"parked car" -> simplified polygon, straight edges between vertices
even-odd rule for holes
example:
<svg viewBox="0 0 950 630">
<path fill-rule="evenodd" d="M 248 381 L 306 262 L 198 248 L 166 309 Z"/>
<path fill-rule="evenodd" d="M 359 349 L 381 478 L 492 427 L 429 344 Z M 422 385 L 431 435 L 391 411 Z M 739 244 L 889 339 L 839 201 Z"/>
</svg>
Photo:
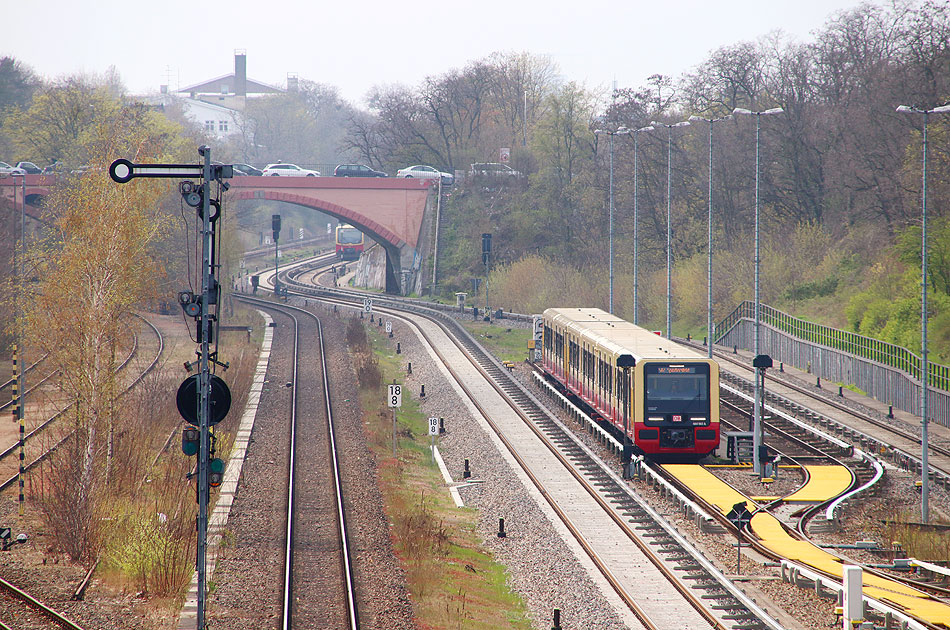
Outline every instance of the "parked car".
<svg viewBox="0 0 950 630">
<path fill-rule="evenodd" d="M 4 162 L 0 162 L 0 174 L 9 175 L 24 175 L 27 173 L 21 168 L 15 167 L 8 164 Z"/>
<path fill-rule="evenodd" d="M 294 164 L 286 163 L 268 164 L 262 171 L 262 175 L 267 176 L 277 176 L 316 177 L 321 175 L 318 171 L 304 169 Z"/>
<path fill-rule="evenodd" d="M 506 164 L 500 163 L 472 163 L 469 173 L 470 176 L 480 176 L 498 178 L 518 178 L 522 177 L 522 173 L 513 169 Z"/>
<path fill-rule="evenodd" d="M 28 174 L 38 174 L 42 173 L 42 169 L 32 162 L 22 161 L 16 164 L 14 168 L 19 168 L 23 170 Z"/>
<path fill-rule="evenodd" d="M 385 172 L 378 171 L 362 164 L 341 164 L 336 167 L 334 171 L 334 176 L 339 177 L 389 177 Z"/>
<path fill-rule="evenodd" d="M 442 178 L 441 179 L 443 185 L 452 185 L 454 182 L 454 176 L 449 173 L 440 171 L 431 166 L 423 165 L 415 165 L 398 170 L 396 174 L 397 177 L 413 178 L 432 179 Z"/>
<path fill-rule="evenodd" d="M 251 165 L 243 163 L 234 163 L 233 165 L 234 175 L 239 176 L 243 175 L 250 176 L 263 176 L 263 171 Z"/>
</svg>

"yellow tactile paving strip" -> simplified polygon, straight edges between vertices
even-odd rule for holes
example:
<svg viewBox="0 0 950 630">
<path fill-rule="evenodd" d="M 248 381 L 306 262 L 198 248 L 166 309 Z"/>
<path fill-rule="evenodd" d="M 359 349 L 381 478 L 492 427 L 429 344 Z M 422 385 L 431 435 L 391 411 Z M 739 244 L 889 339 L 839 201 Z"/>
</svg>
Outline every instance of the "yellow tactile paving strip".
<svg viewBox="0 0 950 630">
<path fill-rule="evenodd" d="M 787 502 L 811 502 L 818 503 L 836 497 L 848 489 L 853 479 L 852 473 L 847 467 L 834 465 L 805 465 L 809 475 L 807 483 L 794 493 L 783 498 Z"/>
<path fill-rule="evenodd" d="M 776 518 L 766 512 L 758 512 L 752 518 L 750 524 L 752 531 L 763 545 L 780 556 L 802 563 L 835 576 L 840 580 L 843 576 L 843 563 L 840 559 L 808 542 L 794 539 Z M 898 582 L 865 573 L 863 577 L 865 596 L 887 602 L 909 614 L 933 624 L 950 628 L 950 606 L 931 598 L 926 594 Z M 662 467 L 675 476 L 683 483 L 698 493 L 708 502 L 727 514 L 737 502 L 751 500 L 699 465 L 679 464 L 667 464 Z"/>
</svg>

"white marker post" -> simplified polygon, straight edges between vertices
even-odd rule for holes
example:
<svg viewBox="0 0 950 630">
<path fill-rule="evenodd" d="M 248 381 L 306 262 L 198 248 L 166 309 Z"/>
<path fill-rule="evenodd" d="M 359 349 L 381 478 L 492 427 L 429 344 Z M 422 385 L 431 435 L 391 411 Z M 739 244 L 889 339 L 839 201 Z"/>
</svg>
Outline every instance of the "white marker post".
<svg viewBox="0 0 950 630">
<path fill-rule="evenodd" d="M 388 386 L 388 406 L 392 408 L 393 426 L 393 455 L 396 459 L 396 408 L 401 406 L 401 400 L 402 396 L 401 391 L 401 385 L 395 384 L 395 382 Z"/>
<path fill-rule="evenodd" d="M 430 437 L 430 454 L 434 460 L 434 449 L 435 437 L 439 432 L 439 417 L 429 417 L 428 420 L 428 433 Z"/>
</svg>

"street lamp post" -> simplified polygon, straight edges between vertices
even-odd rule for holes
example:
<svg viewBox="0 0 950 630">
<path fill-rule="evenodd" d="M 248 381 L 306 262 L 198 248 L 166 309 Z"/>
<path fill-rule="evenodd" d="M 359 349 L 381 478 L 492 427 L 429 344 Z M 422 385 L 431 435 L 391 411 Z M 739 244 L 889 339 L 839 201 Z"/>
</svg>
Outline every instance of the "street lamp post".
<svg viewBox="0 0 950 630">
<path fill-rule="evenodd" d="M 613 261 L 613 217 L 614 213 L 613 190 L 613 158 L 614 136 L 630 134 L 630 130 L 622 126 L 615 131 L 603 130 L 594 130 L 595 135 L 608 135 L 609 139 L 609 191 L 608 195 L 609 199 L 609 305 L 608 312 L 613 313 L 614 278 Z"/>
<path fill-rule="evenodd" d="M 753 356 L 758 357 L 760 353 L 760 292 L 759 271 L 760 267 L 759 226 L 759 152 L 760 120 L 761 116 L 779 114 L 784 112 L 783 108 L 778 107 L 757 112 L 742 108 L 735 108 L 733 114 L 754 116 L 756 121 L 755 181 L 755 204 L 754 208 L 755 224 L 754 247 L 754 341 Z M 756 474 L 761 473 L 761 464 L 758 456 L 762 442 L 762 424 L 760 402 L 765 394 L 762 390 L 760 372 L 761 368 L 756 367 L 754 395 L 753 448 L 753 469 Z"/>
<path fill-rule="evenodd" d="M 928 245 L 927 224 L 927 157 L 928 151 L 927 126 L 929 114 L 950 112 L 950 103 L 942 106 L 927 110 L 905 105 L 899 106 L 896 111 L 923 115 L 922 140 L 922 249 L 921 254 L 922 302 L 921 315 L 922 335 L 922 356 L 920 377 L 922 390 L 921 403 L 922 478 L 921 495 L 921 516 L 923 524 L 929 521 L 929 508 L 928 419 L 929 374 L 928 357 L 927 272 Z"/>
<path fill-rule="evenodd" d="M 713 291 L 712 286 L 713 242 L 713 207 L 712 194 L 713 172 L 713 129 L 714 123 L 733 118 L 731 114 L 717 118 L 705 118 L 694 115 L 689 118 L 690 122 L 703 121 L 709 124 L 709 155 L 708 218 L 708 303 L 707 307 L 708 311 L 707 323 L 708 343 L 707 354 L 708 358 L 712 358 L 712 347 L 714 335 L 713 328 Z"/>
<path fill-rule="evenodd" d="M 646 126 L 641 128 L 629 131 L 634 140 L 634 216 L 633 221 L 634 225 L 633 242 L 634 240 L 633 263 L 633 324 L 638 324 L 638 238 L 639 215 L 638 206 L 638 134 L 642 132 L 653 130 L 654 126 Z"/>
<path fill-rule="evenodd" d="M 671 281 L 672 263 L 672 245 L 671 200 L 672 187 L 671 182 L 672 146 L 672 128 L 687 126 L 691 123 L 687 121 L 682 121 L 677 123 L 667 124 L 654 121 L 650 123 L 654 127 L 665 127 L 668 131 L 668 167 L 667 208 L 667 304 L 666 335 L 667 339 L 671 339 L 672 307 L 672 285 Z"/>
</svg>

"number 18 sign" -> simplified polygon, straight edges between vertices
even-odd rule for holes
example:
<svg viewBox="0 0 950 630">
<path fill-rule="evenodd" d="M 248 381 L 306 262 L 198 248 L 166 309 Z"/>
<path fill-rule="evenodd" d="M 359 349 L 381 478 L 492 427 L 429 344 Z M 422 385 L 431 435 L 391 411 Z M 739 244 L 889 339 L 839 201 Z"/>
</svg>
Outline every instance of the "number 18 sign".
<svg viewBox="0 0 950 630">
<path fill-rule="evenodd" d="M 388 385 L 388 407 L 401 407 L 401 397 L 402 399 L 401 385 L 396 384 Z"/>
</svg>

